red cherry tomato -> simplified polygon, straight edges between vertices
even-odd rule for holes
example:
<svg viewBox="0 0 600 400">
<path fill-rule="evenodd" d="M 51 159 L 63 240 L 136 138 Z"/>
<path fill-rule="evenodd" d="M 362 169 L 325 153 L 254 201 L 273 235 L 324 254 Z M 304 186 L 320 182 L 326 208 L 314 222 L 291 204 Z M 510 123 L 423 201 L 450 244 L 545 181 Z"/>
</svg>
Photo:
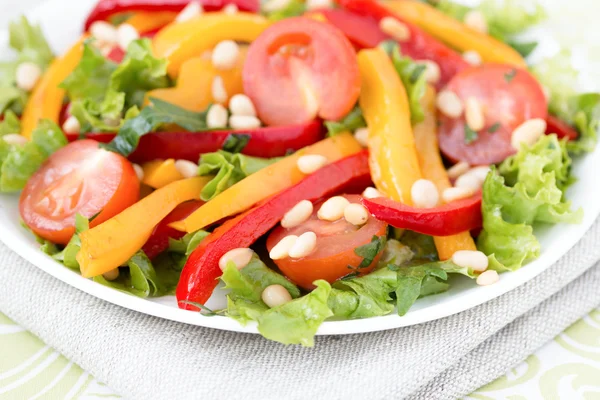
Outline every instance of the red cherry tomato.
<svg viewBox="0 0 600 400">
<path fill-rule="evenodd" d="M 360 77 L 354 49 L 346 37 L 336 28 L 329 24 L 308 18 L 298 17 L 284 20 L 274 24 L 266 30 L 250 45 L 243 71 L 244 92 L 253 100 L 259 116 L 267 125 L 292 125 L 306 123 L 318 117 L 331 120 L 338 120 L 348 113 L 357 101 L 360 89 Z"/>
<path fill-rule="evenodd" d="M 67 244 L 74 233 L 75 216 L 79 213 L 88 219 L 96 215 L 90 225 L 93 227 L 114 216 L 138 201 L 140 184 L 131 163 L 120 155 L 100 148 L 98 142 L 90 140 L 82 140 L 70 144 L 54 153 L 29 180 L 20 197 L 20 214 L 26 225 L 40 237 L 59 244 Z"/>
<path fill-rule="evenodd" d="M 465 136 L 466 123 L 464 115 L 459 118 L 450 118 L 441 114 L 440 121 L 439 140 L 440 148 L 444 155 L 453 161 L 465 161 L 472 165 L 496 164 L 516 152 L 511 143 L 511 136 L 514 129 L 527 120 L 535 118 L 545 119 L 547 115 L 547 102 L 541 87 L 537 81 L 529 72 L 506 65 L 486 64 L 481 66 L 468 68 L 457 74 L 447 85 L 447 89 L 456 93 L 464 103 L 470 97 L 477 99 L 481 105 L 485 118 L 485 125 L 474 141 L 467 143 Z"/>
<path fill-rule="evenodd" d="M 350 224 L 343 218 L 337 221 L 331 222 L 318 219 L 317 214 L 320 204 L 315 204 L 314 212 L 308 220 L 299 226 L 287 229 L 280 226 L 271 233 L 267 240 L 267 248 L 269 252 L 280 240 L 289 235 L 300 235 L 311 230 L 317 237 L 317 247 L 310 255 L 298 259 L 286 258 L 275 261 L 280 270 L 290 279 L 300 286 L 309 290 L 314 288 L 313 281 L 323 279 L 331 283 L 353 272 L 350 267 L 357 267 L 364 259 L 354 253 L 355 249 L 370 242 L 374 236 L 382 236 L 386 234 L 387 224 L 370 217 L 366 224 L 360 227 Z M 370 272 L 376 265 L 380 258 L 381 252 L 375 258 L 368 268 L 360 269 L 359 273 L 364 274 Z M 356 195 L 344 195 L 352 203 L 360 203 L 361 196 Z"/>
</svg>

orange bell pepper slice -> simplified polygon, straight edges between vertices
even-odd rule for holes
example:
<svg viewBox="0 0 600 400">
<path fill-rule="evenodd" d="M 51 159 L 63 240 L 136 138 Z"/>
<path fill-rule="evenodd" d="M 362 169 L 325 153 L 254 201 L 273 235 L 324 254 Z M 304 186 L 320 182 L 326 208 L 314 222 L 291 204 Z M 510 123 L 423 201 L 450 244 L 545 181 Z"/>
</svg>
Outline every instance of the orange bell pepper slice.
<svg viewBox="0 0 600 400">
<path fill-rule="evenodd" d="M 146 103 L 151 98 L 157 98 L 179 106 L 188 110 L 198 112 L 202 112 L 207 108 L 209 104 L 218 102 L 212 97 L 212 82 L 216 76 L 220 76 L 223 80 L 224 86 L 228 97 L 227 102 L 230 97 L 236 94 L 243 93 L 242 71 L 247 51 L 247 47 L 240 47 L 240 54 L 236 66 L 229 70 L 219 70 L 214 67 L 210 59 L 201 56 L 185 61 L 182 65 L 176 87 L 152 90 L 146 94 Z"/>
<path fill-rule="evenodd" d="M 414 134 L 416 147 L 418 154 L 418 158 L 423 177 L 433 182 L 440 193 L 452 186 L 441 158 L 438 144 L 437 131 L 436 104 L 435 106 L 436 93 L 433 87 L 428 87 L 425 95 L 421 101 L 425 115 L 425 119 L 414 127 Z M 476 250 L 475 244 L 470 232 L 463 232 L 452 236 L 433 237 L 440 260 L 450 259 L 455 252 L 461 250 Z"/>
<path fill-rule="evenodd" d="M 230 15 L 219 12 L 207 13 L 188 21 L 170 24 L 156 34 L 153 40 L 153 48 L 155 56 L 169 59 L 168 72 L 171 77 L 177 77 L 183 63 L 193 57 L 200 56 L 204 52 L 212 49 L 215 45 L 224 40 L 231 40 L 245 42 L 253 42 L 271 23 L 265 18 L 256 14 L 244 12 L 240 12 Z"/>
<path fill-rule="evenodd" d="M 247 210 L 259 202 L 296 184 L 306 176 L 298 170 L 297 161 L 302 155 L 317 154 L 325 156 L 329 162 L 333 162 L 363 150 L 360 145 L 349 133 L 343 133 L 316 143 L 301 150 L 251 175 L 232 186 L 205 204 L 184 220 L 171 224 L 173 228 L 183 231 L 194 232 L 225 218 Z"/>
<path fill-rule="evenodd" d="M 527 64 L 521 55 L 511 47 L 490 36 L 467 27 L 464 23 L 444 14 L 430 5 L 423 2 L 407 0 L 393 0 L 383 3 L 387 8 L 402 18 L 418 26 L 440 40 L 459 50 L 464 51 L 472 50 L 477 51 L 485 62 L 510 64 L 520 68 L 526 68 Z"/>
<path fill-rule="evenodd" d="M 173 182 L 180 180 L 184 178 L 175 166 L 175 159 L 168 159 L 166 160 L 157 160 L 146 163 L 141 166 L 144 172 L 144 176 L 142 183 L 152 188 L 157 189 L 161 188 Z"/>
<path fill-rule="evenodd" d="M 71 73 L 80 62 L 83 52 L 83 42 L 87 36 L 84 35 L 66 54 L 61 57 L 55 59 L 42 77 L 29 98 L 24 110 L 21 121 L 22 125 L 22 135 L 30 139 L 33 130 L 41 119 L 48 119 L 58 124 L 65 94 L 65 90 L 59 87 L 60 83 Z"/>
<path fill-rule="evenodd" d="M 134 27 L 141 34 L 147 33 L 163 27 L 168 24 L 174 21 L 178 14 L 177 12 L 172 12 L 164 11 L 162 12 L 137 12 L 130 18 L 126 22 Z"/>
<path fill-rule="evenodd" d="M 82 276 L 87 278 L 100 275 L 119 267 L 124 264 L 145 244 L 152 233 L 155 226 L 180 204 L 186 201 L 199 198 L 202 188 L 213 177 L 196 177 L 174 182 L 153 192 L 138 202 L 114 217 L 91 229 L 80 234 L 81 248 L 76 258 L 79 263 Z"/>
<path fill-rule="evenodd" d="M 358 54 L 358 61 L 362 83 L 359 102 L 369 129 L 369 162 L 373 181 L 378 189 L 389 198 L 412 206 L 411 190 L 413 183 L 422 177 L 418 159 L 410 117 L 410 109 L 406 91 L 387 54 L 381 49 L 361 50 Z"/>
</svg>

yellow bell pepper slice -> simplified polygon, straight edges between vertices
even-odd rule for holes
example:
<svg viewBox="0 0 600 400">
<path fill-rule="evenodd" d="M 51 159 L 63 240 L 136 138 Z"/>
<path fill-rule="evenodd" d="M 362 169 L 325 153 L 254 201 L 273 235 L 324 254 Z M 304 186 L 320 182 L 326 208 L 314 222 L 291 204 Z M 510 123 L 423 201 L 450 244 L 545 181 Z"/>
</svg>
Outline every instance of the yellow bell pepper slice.
<svg viewBox="0 0 600 400">
<path fill-rule="evenodd" d="M 198 112 L 204 111 L 209 104 L 218 102 L 212 97 L 212 82 L 216 76 L 220 76 L 223 80 L 224 86 L 228 97 L 226 104 L 229 98 L 236 94 L 243 93 L 242 71 L 247 51 L 247 47 L 240 47 L 240 54 L 236 66 L 229 70 L 219 70 L 214 67 L 210 59 L 201 56 L 185 61 L 182 65 L 176 87 L 152 90 L 146 94 L 146 101 L 148 104 L 150 98 L 157 98 L 179 106 L 188 110 Z"/>
<path fill-rule="evenodd" d="M 168 58 L 168 72 L 171 77 L 177 77 L 183 63 L 193 57 L 200 56 L 204 52 L 212 49 L 215 45 L 224 40 L 231 40 L 245 42 L 253 42 L 270 24 L 266 18 L 256 14 L 244 12 L 240 12 L 230 15 L 219 12 L 207 13 L 188 21 L 170 24 L 156 34 L 153 40 L 153 48 L 155 56 Z"/>
<path fill-rule="evenodd" d="M 33 130 L 41 119 L 48 119 L 56 123 L 58 123 L 65 93 L 64 89 L 59 88 L 60 83 L 75 69 L 81 59 L 83 52 L 83 42 L 87 36 L 83 36 L 66 54 L 61 57 L 55 59 L 51 64 L 34 89 L 26 105 L 21 119 L 23 136 L 30 138 Z"/>
<path fill-rule="evenodd" d="M 368 145 L 369 149 L 369 163 L 373 181 L 378 189 L 389 198 L 412 206 L 411 190 L 413 183 L 422 177 L 416 151 L 413 132 L 411 124 L 409 103 L 406 91 L 389 58 L 383 50 L 378 49 L 361 50 L 358 54 L 358 62 L 362 83 L 359 102 L 369 129 Z"/>
<path fill-rule="evenodd" d="M 175 166 L 175 159 L 168 159 L 166 160 L 157 160 L 146 163 L 141 166 L 144 172 L 144 176 L 142 183 L 152 188 L 157 189 L 161 188 L 173 182 L 180 180 L 184 178 Z"/>
<path fill-rule="evenodd" d="M 452 186 L 440 155 L 437 136 L 437 128 L 436 107 L 435 103 L 436 95 L 435 91 L 433 87 L 428 87 L 425 95 L 421 101 L 425 115 L 425 119 L 414 127 L 415 142 L 423 178 L 432 181 L 436 186 L 440 194 L 446 189 Z M 442 260 L 450 259 L 455 252 L 461 250 L 476 250 L 475 242 L 469 232 L 462 232 L 462 233 L 450 236 L 438 237 L 434 237 L 434 241 L 437 249 L 439 258 Z"/>
<path fill-rule="evenodd" d="M 489 62 L 510 64 L 522 68 L 526 68 L 527 64 L 521 55 L 511 47 L 486 34 L 474 30 L 457 20 L 444 14 L 433 7 L 423 2 L 407 0 L 394 0 L 383 3 L 387 8 L 404 19 L 420 27 L 435 37 L 455 48 L 462 51 L 474 50 L 480 54 L 483 61 Z"/>
<path fill-rule="evenodd" d="M 186 201 L 199 198 L 200 192 L 211 177 L 196 177 L 175 182 L 151 193 L 146 197 L 114 217 L 91 229 L 80 234 L 81 248 L 76 258 L 79 263 L 82 276 L 87 278 L 100 275 L 119 267 L 127 262 L 148 240 L 155 226 L 180 204 Z"/>
<path fill-rule="evenodd" d="M 131 18 L 127 19 L 126 23 L 133 26 L 141 34 L 153 31 L 162 27 L 174 21 L 178 14 L 177 12 L 171 12 L 165 11 L 163 12 L 136 12 Z"/>
<path fill-rule="evenodd" d="M 171 224 L 176 229 L 189 232 L 194 232 L 220 220 L 247 210 L 257 203 L 294 185 L 306 176 L 297 169 L 297 159 L 303 155 L 316 154 L 325 156 L 329 162 L 334 162 L 363 150 L 360 145 L 349 133 L 343 133 L 316 143 L 301 150 L 251 175 L 232 186 L 205 204 L 184 220 Z"/>
</svg>

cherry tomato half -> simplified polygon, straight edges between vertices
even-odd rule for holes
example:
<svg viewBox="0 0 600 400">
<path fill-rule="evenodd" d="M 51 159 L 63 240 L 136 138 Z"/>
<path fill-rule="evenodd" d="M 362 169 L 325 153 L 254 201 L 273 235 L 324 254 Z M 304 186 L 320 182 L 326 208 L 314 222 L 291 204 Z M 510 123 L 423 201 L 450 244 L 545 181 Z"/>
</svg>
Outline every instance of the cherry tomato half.
<svg viewBox="0 0 600 400">
<path fill-rule="evenodd" d="M 537 81 L 529 72 L 506 65 L 492 64 L 468 68 L 456 75 L 447 85 L 447 89 L 455 92 L 464 103 L 470 97 L 477 99 L 481 105 L 485 118 L 485 127 L 477 133 L 477 138 L 469 143 L 466 139 L 466 124 L 464 115 L 460 118 L 450 118 L 444 115 L 440 116 L 439 145 L 444 155 L 453 161 L 465 161 L 472 165 L 496 164 L 517 151 L 510 144 L 513 130 L 526 120 L 537 118 L 545 119 L 547 115 L 547 102 L 541 87 Z"/>
<path fill-rule="evenodd" d="M 291 125 L 305 123 L 319 117 L 330 120 L 338 120 L 350 111 L 358 99 L 360 88 L 360 77 L 354 49 L 346 37 L 336 27 L 310 18 L 298 17 L 283 20 L 269 27 L 250 45 L 243 71 L 244 92 L 253 100 L 259 116 L 267 125 Z"/>
<path fill-rule="evenodd" d="M 70 144 L 54 153 L 29 180 L 20 197 L 20 214 L 26 225 L 40 237 L 59 244 L 67 244 L 74 233 L 75 215 L 79 213 L 88 219 L 96 215 L 90 225 L 95 226 L 114 216 L 138 201 L 140 184 L 131 163 L 118 154 L 99 148 L 99 143 L 91 140 L 82 140 Z"/>
<path fill-rule="evenodd" d="M 311 230 L 317 237 L 317 247 L 310 255 L 298 259 L 286 258 L 275 261 L 282 273 L 301 287 L 309 290 L 314 288 L 313 281 L 323 279 L 331 283 L 353 272 L 350 267 L 357 267 L 364 259 L 355 253 L 355 249 L 370 242 L 374 236 L 381 236 L 386 234 L 387 224 L 370 217 L 366 224 L 360 227 L 350 224 L 343 218 L 337 221 L 331 222 L 318 219 L 317 214 L 320 204 L 315 204 L 314 212 L 308 220 L 299 226 L 287 229 L 280 226 L 271 233 L 267 240 L 267 248 L 269 252 L 280 240 L 289 235 L 300 235 Z M 358 270 L 361 275 L 370 272 L 376 265 L 380 257 L 381 252 L 375 258 L 368 268 Z M 360 203 L 361 196 L 356 195 L 344 195 L 352 203 Z"/>
</svg>

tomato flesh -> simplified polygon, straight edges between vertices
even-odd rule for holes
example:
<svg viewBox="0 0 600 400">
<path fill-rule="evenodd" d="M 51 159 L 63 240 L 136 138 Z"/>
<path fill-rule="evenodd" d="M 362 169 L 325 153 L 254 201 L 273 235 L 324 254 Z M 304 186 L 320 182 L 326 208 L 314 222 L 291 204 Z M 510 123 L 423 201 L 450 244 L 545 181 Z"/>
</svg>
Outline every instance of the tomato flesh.
<svg viewBox="0 0 600 400">
<path fill-rule="evenodd" d="M 453 161 L 465 161 L 472 165 L 484 165 L 498 163 L 516 152 L 511 143 L 511 136 L 514 129 L 527 120 L 535 118 L 545 119 L 547 115 L 547 102 L 540 85 L 529 72 L 506 65 L 494 64 L 487 64 L 463 70 L 450 81 L 446 88 L 456 93 L 463 103 L 470 97 L 477 99 L 481 105 L 485 118 L 485 127 L 477 133 L 477 138 L 468 144 L 465 138 L 466 121 L 464 115 L 459 118 L 451 118 L 440 114 L 439 146 L 444 155 Z"/>
<path fill-rule="evenodd" d="M 41 237 L 58 244 L 67 244 L 74 233 L 75 217 L 77 213 L 89 219 L 96 215 L 90 225 L 95 226 L 114 216 L 138 201 L 140 184 L 131 163 L 118 154 L 99 148 L 99 143 L 91 140 L 82 140 L 70 144 L 54 153 L 29 180 L 20 197 L 20 213 L 23 220 L 30 229 Z"/>
<path fill-rule="evenodd" d="M 323 279 L 331 283 L 353 272 L 352 267 L 357 267 L 364 259 L 354 253 L 355 249 L 370 242 L 374 236 L 382 236 L 386 234 L 387 224 L 370 217 L 366 224 L 360 227 L 350 224 L 343 218 L 333 222 L 325 221 L 318 219 L 317 214 L 320 204 L 315 204 L 314 212 L 308 220 L 299 226 L 287 229 L 279 226 L 270 234 L 267 240 L 267 248 L 269 252 L 280 240 L 289 235 L 300 235 L 311 230 L 317 237 L 317 247 L 310 255 L 302 258 L 294 259 L 288 257 L 275 261 L 281 272 L 298 285 L 308 290 L 314 289 L 313 281 Z M 357 270 L 361 275 L 370 272 L 376 265 L 380 258 L 381 252 L 367 268 Z M 360 203 L 361 196 L 356 195 L 344 195 L 352 203 Z"/>
<path fill-rule="evenodd" d="M 360 77 L 354 49 L 346 37 L 336 28 L 328 24 L 310 18 L 298 17 L 283 20 L 269 27 L 250 45 L 243 71 L 244 91 L 252 100 L 262 121 L 269 125 L 292 125 L 306 123 L 318 117 L 330 120 L 338 120 L 348 113 L 357 101 L 360 89 Z"/>
</svg>

